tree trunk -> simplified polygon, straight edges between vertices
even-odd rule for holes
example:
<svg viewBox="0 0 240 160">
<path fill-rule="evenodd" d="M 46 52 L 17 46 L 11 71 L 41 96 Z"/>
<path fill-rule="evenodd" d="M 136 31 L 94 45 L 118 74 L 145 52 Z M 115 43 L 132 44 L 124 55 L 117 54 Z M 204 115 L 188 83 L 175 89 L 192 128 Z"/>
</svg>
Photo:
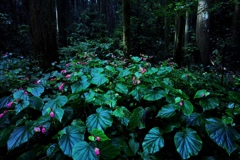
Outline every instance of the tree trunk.
<svg viewBox="0 0 240 160">
<path fill-rule="evenodd" d="M 182 66 L 183 58 L 183 43 L 184 27 L 184 18 L 179 12 L 175 22 L 175 28 L 174 45 L 174 57 L 176 64 L 177 62 L 178 67 L 181 67 Z"/>
<path fill-rule="evenodd" d="M 56 37 L 56 30 L 54 20 L 54 10 L 52 6 L 52 1 L 48 0 L 30 0 L 28 1 L 31 20 L 32 41 L 33 45 L 33 57 L 39 61 L 39 66 L 44 70 L 48 69 L 51 67 L 51 63 L 58 60 L 57 44 Z"/>
<path fill-rule="evenodd" d="M 188 50 L 189 36 L 189 12 L 187 9 L 185 17 L 185 24 L 184 39 L 184 52 L 183 57 L 184 57 L 188 54 L 187 48 Z M 190 57 L 185 60 L 185 57 L 184 60 L 184 62 L 188 64 L 190 64 Z M 186 2 L 189 3 L 189 0 Z"/>
<path fill-rule="evenodd" d="M 123 49 L 124 55 L 127 59 L 129 57 L 130 51 L 130 42 L 131 44 L 130 37 L 130 0 L 123 0 Z"/>
<path fill-rule="evenodd" d="M 59 46 L 64 47 L 68 46 L 67 45 L 67 39 L 66 22 L 66 8 L 67 0 L 56 0 L 57 2 L 58 18 L 58 32 L 59 30 L 58 34 L 59 38 L 58 43 L 59 41 Z"/>
<path fill-rule="evenodd" d="M 168 2 L 164 1 L 165 14 L 164 15 L 164 33 L 165 45 L 164 49 L 165 47 L 165 54 L 168 55 L 169 55 L 169 27 L 170 29 L 169 24 L 169 16 L 167 14 L 167 3 Z"/>
<path fill-rule="evenodd" d="M 240 37 L 239 39 L 240 33 L 240 29 L 239 31 L 240 25 L 240 10 L 239 12 L 240 8 L 240 2 L 237 1 L 239 0 L 235 0 L 235 4 L 233 18 L 233 24 L 232 31 L 232 35 L 234 42 L 239 41 L 240 43 Z"/>
<path fill-rule="evenodd" d="M 210 22 L 209 18 L 209 14 L 208 10 L 209 2 L 211 0 L 199 0 L 198 5 L 198 10 L 196 28 L 196 39 L 197 45 L 199 49 L 200 52 L 201 62 L 204 66 L 207 66 L 209 63 L 210 62 L 209 59 L 210 45 L 209 44 L 210 40 L 209 35 L 209 22 Z"/>
</svg>

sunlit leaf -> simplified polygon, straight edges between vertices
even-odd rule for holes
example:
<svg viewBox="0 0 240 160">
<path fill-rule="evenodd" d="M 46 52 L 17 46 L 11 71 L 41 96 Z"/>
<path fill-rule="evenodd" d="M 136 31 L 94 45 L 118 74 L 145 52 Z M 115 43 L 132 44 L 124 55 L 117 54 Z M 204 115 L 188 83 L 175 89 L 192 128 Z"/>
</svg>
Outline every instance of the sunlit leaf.
<svg viewBox="0 0 240 160">
<path fill-rule="evenodd" d="M 98 159 L 95 153 L 94 148 L 87 143 L 88 142 L 82 141 L 77 143 L 76 143 L 73 148 L 72 152 L 72 156 L 73 160 L 96 160 Z M 101 150 L 100 153 L 101 155 Z"/>
<path fill-rule="evenodd" d="M 42 85 L 38 84 L 32 84 L 28 86 L 27 91 L 31 93 L 33 95 L 37 97 L 39 97 L 44 91 L 44 87 Z"/>
</svg>

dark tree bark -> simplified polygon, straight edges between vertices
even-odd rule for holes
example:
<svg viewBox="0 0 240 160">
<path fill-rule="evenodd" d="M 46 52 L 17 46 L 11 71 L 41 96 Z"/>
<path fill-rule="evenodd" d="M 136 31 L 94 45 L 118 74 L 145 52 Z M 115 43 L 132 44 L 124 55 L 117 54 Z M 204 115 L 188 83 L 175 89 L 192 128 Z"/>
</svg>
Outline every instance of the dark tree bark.
<svg viewBox="0 0 240 160">
<path fill-rule="evenodd" d="M 131 42 L 130 37 L 131 37 L 130 34 L 130 0 L 123 0 L 123 51 L 126 58 L 128 58 L 130 53 Z"/>
<path fill-rule="evenodd" d="M 58 16 L 58 27 L 59 31 L 58 36 L 59 34 L 59 41 L 58 39 L 59 45 L 59 46 L 64 47 L 68 46 L 67 45 L 67 38 L 66 23 L 66 8 L 67 0 L 57 0 L 57 4 Z"/>
<path fill-rule="evenodd" d="M 198 5 L 197 23 L 196 26 L 196 41 L 200 52 L 201 62 L 204 66 L 207 66 L 210 62 L 209 57 L 210 47 L 209 42 L 210 44 L 209 27 L 209 21 L 210 23 L 209 16 L 210 18 L 208 9 L 210 0 L 199 0 Z"/>
<path fill-rule="evenodd" d="M 178 67 L 181 67 L 182 66 L 183 58 L 183 43 L 184 27 L 184 19 L 183 15 L 180 15 L 180 12 L 176 18 L 175 24 L 175 28 L 174 45 L 174 57 L 176 64 L 177 62 Z"/>
<path fill-rule="evenodd" d="M 39 66 L 44 70 L 51 68 L 51 63 L 55 61 L 58 61 L 57 42 L 56 37 L 56 30 L 54 16 L 54 10 L 52 6 L 52 1 L 48 0 L 29 0 L 28 2 L 31 20 L 32 41 L 33 45 L 33 57 L 37 60 L 39 61 Z"/>
</svg>

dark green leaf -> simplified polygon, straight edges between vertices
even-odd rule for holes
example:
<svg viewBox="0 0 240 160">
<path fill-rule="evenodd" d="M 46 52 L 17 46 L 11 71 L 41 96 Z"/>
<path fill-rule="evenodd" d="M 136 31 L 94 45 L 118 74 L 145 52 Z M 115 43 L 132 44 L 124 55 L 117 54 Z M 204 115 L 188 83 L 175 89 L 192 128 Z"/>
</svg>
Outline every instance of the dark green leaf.
<svg viewBox="0 0 240 160">
<path fill-rule="evenodd" d="M 160 131 L 158 127 L 155 127 L 151 129 L 147 135 L 146 135 L 142 144 L 143 150 L 148 153 L 152 154 L 157 152 L 161 150 L 160 149 L 164 146 L 164 140 L 162 136 L 162 132 Z"/>
<path fill-rule="evenodd" d="M 94 75 L 94 76 L 91 81 L 91 83 L 96 85 L 99 86 L 103 84 L 108 82 L 109 81 L 108 78 L 106 78 L 104 74 L 98 74 Z"/>
<path fill-rule="evenodd" d="M 31 108 L 33 108 L 37 110 L 42 110 L 42 108 L 44 104 L 43 100 L 41 98 L 34 96 L 30 97 L 29 100 L 30 104 L 29 104 Z"/>
<path fill-rule="evenodd" d="M 21 101 L 21 102 L 16 104 L 15 106 L 15 110 L 17 114 L 23 110 L 24 109 L 28 107 L 30 103 L 28 102 L 30 101 Z"/>
<path fill-rule="evenodd" d="M 68 126 L 63 129 L 64 130 L 59 131 L 59 135 L 61 135 L 61 136 L 58 143 L 60 147 L 64 154 L 70 157 L 72 156 L 72 151 L 73 147 L 76 143 L 84 140 L 84 134 L 80 132 L 81 129 L 82 128 L 76 125 L 70 125 L 72 126 Z"/>
<path fill-rule="evenodd" d="M 225 149 L 228 153 L 230 155 L 238 146 L 236 142 L 234 142 L 240 138 L 240 137 L 239 133 L 231 126 L 229 126 L 226 124 L 222 122 L 222 120 L 215 118 L 211 118 L 207 119 L 207 122 L 205 126 L 209 136 L 213 141 L 221 147 Z"/>
<path fill-rule="evenodd" d="M 77 143 L 76 143 L 73 148 L 72 152 L 72 156 L 73 160 L 96 160 L 98 159 L 95 153 L 94 148 L 87 143 L 88 142 L 82 141 Z M 100 153 L 101 155 L 101 151 L 100 149 Z"/>
<path fill-rule="evenodd" d="M 202 142 L 196 131 L 192 129 L 188 128 L 184 128 L 182 132 L 177 132 L 174 137 L 174 142 L 177 149 L 177 151 L 183 159 L 187 159 L 191 157 L 189 156 L 193 156 L 198 155 L 199 152 L 202 148 Z"/>
<path fill-rule="evenodd" d="M 68 101 L 68 98 L 65 96 L 59 96 L 55 99 L 51 100 L 47 102 L 43 108 L 42 112 L 43 116 L 47 111 L 47 109 L 50 109 L 54 111 L 56 108 L 60 108 L 64 106 Z"/>
<path fill-rule="evenodd" d="M 137 151 L 138 151 L 140 146 L 139 143 L 134 140 L 134 138 L 131 138 L 129 141 L 129 145 L 134 155 L 136 155 Z"/>
<path fill-rule="evenodd" d="M 208 92 L 204 89 L 202 90 L 200 90 L 195 93 L 194 98 L 202 98 L 207 96 L 210 95 L 210 92 Z"/>
<path fill-rule="evenodd" d="M 100 157 L 106 160 L 110 160 L 113 159 L 120 154 L 120 150 L 121 152 L 120 148 L 114 145 L 108 141 L 104 141 L 104 142 L 97 143 L 99 144 L 97 145 L 100 151 Z"/>
<path fill-rule="evenodd" d="M 187 100 L 184 100 L 183 105 L 181 108 L 182 108 L 184 114 L 188 116 L 190 116 L 192 113 L 194 109 L 194 108 L 191 102 Z"/>
<path fill-rule="evenodd" d="M 28 86 L 27 91 L 31 93 L 33 95 L 37 97 L 39 97 L 44 91 L 44 87 L 42 85 L 36 84 L 32 84 Z"/>
<path fill-rule="evenodd" d="M 21 126 L 16 128 L 15 128 L 13 132 L 11 134 L 9 138 L 7 143 L 8 149 L 9 151 L 15 148 L 24 143 L 29 141 L 29 140 L 34 134 L 34 130 L 28 130 L 28 127 L 26 126 Z"/>
<path fill-rule="evenodd" d="M 120 93 L 127 94 L 128 93 L 128 89 L 126 85 L 119 83 L 117 83 L 115 89 L 116 91 Z"/>
<path fill-rule="evenodd" d="M 144 99 L 150 101 L 156 101 L 164 97 L 165 96 L 165 92 L 162 90 L 150 90 L 146 91 L 146 92 L 144 96 Z"/>
<path fill-rule="evenodd" d="M 113 120 L 111 115 L 112 113 L 113 112 L 107 109 L 105 109 L 101 107 L 99 108 L 97 108 L 96 112 L 97 112 L 96 114 L 92 114 L 89 116 L 88 117 L 86 121 L 86 124 L 88 128 L 89 133 L 90 132 L 94 129 L 105 130 L 107 128 L 112 126 L 112 124 Z"/>
<path fill-rule="evenodd" d="M 1 136 L 0 141 L 0 147 L 2 147 L 6 145 L 9 137 L 15 127 L 16 126 L 12 125 L 8 127 L 0 130 L 0 138 Z"/>
<path fill-rule="evenodd" d="M 219 106 L 219 103 L 218 98 L 208 98 L 204 99 L 201 99 L 199 102 L 199 103 L 203 108 L 204 111 L 214 109 Z"/>
<path fill-rule="evenodd" d="M 86 76 L 82 76 L 81 79 L 82 80 L 76 83 L 71 86 L 72 93 L 76 93 L 81 92 L 87 89 L 90 85 L 89 81 L 88 83 L 88 78 Z"/>
<path fill-rule="evenodd" d="M 193 113 L 188 117 L 186 117 L 186 122 L 187 126 L 203 126 L 205 124 L 205 120 L 202 115 L 203 114 L 197 113 Z"/>
<path fill-rule="evenodd" d="M 168 118 L 174 116 L 176 114 L 176 110 L 180 109 L 180 107 L 178 105 L 174 104 L 170 104 L 163 106 L 159 111 L 157 117 L 166 118 Z"/>
<path fill-rule="evenodd" d="M 130 130 L 134 129 L 138 126 L 140 129 L 145 128 L 145 124 L 142 122 L 142 118 L 145 111 L 142 107 L 137 107 L 139 108 L 135 108 L 130 118 L 129 124 L 128 125 L 128 129 Z"/>
<path fill-rule="evenodd" d="M 239 103 L 240 105 L 240 93 L 235 91 L 230 91 L 228 94 L 228 95 L 230 99 L 231 100 L 235 102 L 235 103 Z"/>
</svg>

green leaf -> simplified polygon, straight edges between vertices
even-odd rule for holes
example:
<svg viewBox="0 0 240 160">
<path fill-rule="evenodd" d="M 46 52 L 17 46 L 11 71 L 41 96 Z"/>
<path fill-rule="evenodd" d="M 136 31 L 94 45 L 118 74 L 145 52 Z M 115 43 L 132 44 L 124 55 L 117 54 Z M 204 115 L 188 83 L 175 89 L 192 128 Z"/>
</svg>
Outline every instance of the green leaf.
<svg viewBox="0 0 240 160">
<path fill-rule="evenodd" d="M 148 153 L 151 154 L 158 152 L 164 145 L 164 140 L 162 136 L 162 132 L 160 131 L 158 127 L 154 127 L 154 129 L 153 127 L 145 137 L 142 144 L 143 150 Z"/>
<path fill-rule="evenodd" d="M 53 158 L 55 154 L 59 151 L 59 149 L 58 145 L 54 143 L 55 144 L 52 144 L 47 148 L 46 155 L 51 158 Z"/>
<path fill-rule="evenodd" d="M 51 100 L 47 102 L 43 108 L 42 112 L 43 116 L 47 111 L 48 108 L 49 110 L 49 108 L 53 110 L 53 112 L 56 108 L 60 108 L 62 107 L 68 102 L 68 98 L 65 96 L 59 96 L 55 99 Z"/>
<path fill-rule="evenodd" d="M 188 116 L 190 116 L 192 113 L 194 109 L 194 108 L 191 102 L 187 100 L 184 100 L 183 105 L 181 108 L 182 108 L 184 114 Z"/>
<path fill-rule="evenodd" d="M 142 122 L 142 118 L 145 111 L 142 107 L 137 107 L 139 108 L 135 108 L 130 118 L 128 125 L 128 129 L 130 130 L 134 129 L 138 126 L 140 129 L 145 128 L 145 124 Z"/>
<path fill-rule="evenodd" d="M 144 96 L 144 99 L 150 101 L 156 101 L 164 97 L 165 93 L 163 90 L 149 90 L 149 92 L 148 90 Z"/>
<path fill-rule="evenodd" d="M 178 153 L 179 153 L 182 158 L 183 159 L 187 159 L 191 157 L 189 156 L 193 156 L 198 155 L 199 152 L 202 148 L 202 142 L 196 131 L 192 129 L 188 128 L 184 128 L 182 132 L 177 132 L 174 137 L 174 142 Z"/>
<path fill-rule="evenodd" d="M 54 109 L 55 117 L 53 117 L 59 120 L 59 122 L 62 122 L 62 119 L 64 114 L 64 110 L 61 108 L 58 107 Z"/>
<path fill-rule="evenodd" d="M 155 117 L 167 118 L 171 117 L 175 115 L 177 110 L 181 108 L 177 105 L 175 104 L 169 104 L 164 106 L 159 110 L 159 111 L 157 116 Z"/>
<path fill-rule="evenodd" d="M 231 126 L 229 126 L 223 122 L 222 121 L 222 120 L 215 118 L 210 118 L 206 120 L 208 121 L 207 122 L 205 126 L 207 132 L 210 138 L 217 144 L 221 147 L 225 149 L 229 155 L 238 147 L 237 143 L 234 142 L 240 138 L 240 137 L 239 133 Z"/>
<path fill-rule="evenodd" d="M 84 140 L 84 133 L 81 133 L 80 131 L 81 129 L 82 128 L 76 125 L 71 125 L 66 127 L 58 133 L 61 136 L 58 143 L 60 147 L 64 154 L 70 157 L 72 156 L 72 151 L 73 147 L 76 143 Z"/>
<path fill-rule="evenodd" d="M 195 93 L 194 98 L 194 99 L 197 98 L 202 98 L 207 96 L 210 95 L 210 92 L 208 92 L 204 89 L 202 90 L 200 90 Z"/>
<path fill-rule="evenodd" d="M 27 91 L 31 93 L 33 95 L 37 97 L 39 97 L 44 91 L 44 87 L 42 85 L 36 84 L 32 84 L 28 86 Z"/>
<path fill-rule="evenodd" d="M 6 97 L 2 97 L 0 100 L 0 109 L 3 108 L 5 108 L 7 104 L 11 101 L 12 101 L 12 96 L 4 96 Z"/>
<path fill-rule="evenodd" d="M 114 73 L 116 72 L 114 67 L 108 65 L 108 66 L 105 67 L 106 69 Z"/>
<path fill-rule="evenodd" d="M 119 73 L 120 74 L 117 76 L 122 78 L 130 74 L 131 73 L 129 68 L 123 70 Z"/>
<path fill-rule="evenodd" d="M 94 100 L 95 92 L 93 90 L 89 90 L 89 92 L 85 92 L 84 95 L 84 99 L 85 97 L 86 102 L 90 102 Z"/>
<path fill-rule="evenodd" d="M 9 151 L 19 146 L 24 143 L 29 141 L 29 140 L 34 134 L 34 130 L 30 130 L 30 132 L 27 126 L 21 126 L 16 128 L 15 128 L 11 134 L 9 138 L 7 143 L 8 151 Z"/>
<path fill-rule="evenodd" d="M 81 79 L 82 80 L 72 85 L 71 86 L 72 93 L 76 93 L 81 92 L 87 89 L 90 85 L 90 82 L 89 84 L 87 76 L 82 76 Z"/>
<path fill-rule="evenodd" d="M 86 124 L 88 128 L 89 133 L 90 132 L 94 129 L 105 130 L 107 128 L 112 126 L 112 124 L 113 120 L 111 115 L 112 113 L 113 112 L 107 109 L 105 109 L 101 107 L 99 109 L 98 107 L 96 111 L 98 113 L 94 114 L 91 114 L 91 115 L 87 117 Z"/>
<path fill-rule="evenodd" d="M 15 92 L 14 93 L 13 95 L 14 99 L 20 99 L 26 101 L 28 100 L 28 95 L 24 93 L 24 90 L 20 90 Z"/>
<path fill-rule="evenodd" d="M 199 102 L 199 103 L 203 108 L 204 111 L 209 110 L 215 109 L 215 108 L 219 106 L 219 103 L 218 98 L 208 98 L 204 99 L 201 99 Z"/>
<path fill-rule="evenodd" d="M 49 121 L 51 117 L 50 118 L 49 114 L 46 114 L 40 117 L 36 120 L 34 122 L 31 129 L 33 129 L 33 128 L 44 124 Z"/>
<path fill-rule="evenodd" d="M 17 114 L 29 106 L 30 102 L 28 101 L 22 101 L 18 103 L 15 105 L 15 110 Z"/>
<path fill-rule="evenodd" d="M 132 56 L 131 59 L 135 62 L 137 63 L 141 61 L 141 58 L 140 58 L 136 56 Z"/>
<path fill-rule="evenodd" d="M 240 105 L 240 93 L 235 91 L 230 91 L 229 93 L 228 91 L 228 95 L 230 99 L 231 100 L 235 102 L 235 103 L 239 103 Z"/>
<path fill-rule="evenodd" d="M 129 141 L 129 145 L 134 155 L 136 155 L 137 151 L 138 151 L 140 146 L 139 143 L 134 140 L 134 138 L 131 138 Z"/>
<path fill-rule="evenodd" d="M 0 132 L 0 138 L 1 136 L 0 141 L 0 147 L 2 147 L 6 145 L 9 137 L 15 127 L 14 125 L 10 125 L 9 127 L 1 129 Z"/>
<path fill-rule="evenodd" d="M 103 141 L 110 140 L 105 134 L 102 130 L 94 129 L 90 132 L 92 136 L 93 135 L 95 137 L 100 137 L 100 141 Z"/>
<path fill-rule="evenodd" d="M 98 160 L 98 159 L 95 153 L 94 148 L 87 143 L 88 142 L 82 141 L 77 143 L 76 143 L 73 148 L 72 152 L 72 156 L 73 160 Z M 100 153 L 101 155 L 101 151 L 100 149 Z"/>
<path fill-rule="evenodd" d="M 203 116 L 201 115 L 203 114 L 197 113 L 193 113 L 188 117 L 186 117 L 186 122 L 187 126 L 203 126 L 205 124 L 205 120 Z"/>
<path fill-rule="evenodd" d="M 98 145 L 97 145 L 100 151 L 100 156 L 102 159 L 109 160 L 114 159 L 116 156 L 120 155 L 121 150 L 122 149 L 114 145 L 110 142 L 109 141 L 105 141 L 103 142 L 99 142 Z"/>
<path fill-rule="evenodd" d="M 120 118 L 124 118 L 125 116 L 125 112 L 129 112 L 126 107 L 122 106 L 123 107 L 119 107 L 114 110 L 113 115 Z"/>
<path fill-rule="evenodd" d="M 100 74 L 95 74 L 91 81 L 91 83 L 96 85 L 99 86 L 103 84 L 108 82 L 109 81 L 108 78 L 106 78 L 104 74 L 102 74 L 98 73 Z"/>
<path fill-rule="evenodd" d="M 232 117 L 222 116 L 222 119 L 223 123 L 227 124 L 231 124 L 232 126 L 233 122 L 233 118 Z"/>
<path fill-rule="evenodd" d="M 35 96 L 31 96 L 29 99 L 30 104 L 29 104 L 31 108 L 33 108 L 37 110 L 42 110 L 43 104 L 44 106 L 44 101 L 40 98 Z"/>
<path fill-rule="evenodd" d="M 116 91 L 120 93 L 127 94 L 128 93 L 128 89 L 126 85 L 119 83 L 117 83 L 115 89 Z"/>
<path fill-rule="evenodd" d="M 138 86 L 133 90 L 129 93 L 129 94 L 133 96 L 135 100 L 140 101 L 143 97 L 145 92 L 148 88 L 145 86 Z"/>
</svg>

